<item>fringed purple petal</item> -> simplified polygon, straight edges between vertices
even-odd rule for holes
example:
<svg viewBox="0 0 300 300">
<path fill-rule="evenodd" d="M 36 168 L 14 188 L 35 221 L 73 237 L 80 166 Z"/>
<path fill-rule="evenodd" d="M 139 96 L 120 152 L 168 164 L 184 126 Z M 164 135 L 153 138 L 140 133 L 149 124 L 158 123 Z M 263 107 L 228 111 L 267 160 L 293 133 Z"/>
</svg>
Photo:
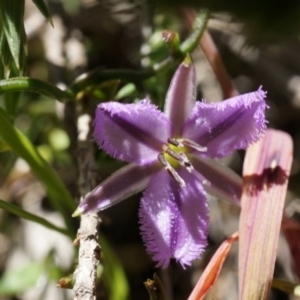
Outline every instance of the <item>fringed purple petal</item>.
<svg viewBox="0 0 300 300">
<path fill-rule="evenodd" d="M 238 96 L 219 103 L 211 103 L 197 102 L 191 116 L 184 126 L 183 136 L 192 140 L 203 146 L 207 146 L 207 152 L 202 154 L 214 157 L 222 157 L 230 154 L 235 149 L 246 149 L 250 144 L 259 140 L 266 129 L 266 123 L 264 111 L 267 106 L 265 102 L 266 93 L 260 88 L 258 91 Z"/>
<path fill-rule="evenodd" d="M 116 204 L 132 195 L 141 191 L 146 188 L 151 176 L 162 167 L 156 162 L 155 162 L 146 166 L 139 166 L 134 164 L 130 164 L 122 168 L 114 173 L 108 178 L 99 185 L 92 191 L 88 194 L 86 196 L 79 206 L 78 211 L 82 213 L 88 213 L 103 210 L 111 206 Z"/>
<path fill-rule="evenodd" d="M 242 185 L 243 181 L 241 177 L 234 172 L 234 171 L 218 162 L 212 159 L 204 157 L 196 151 L 194 154 L 189 156 L 191 162 L 194 167 L 207 181 L 202 181 L 203 186 L 208 193 L 223 200 L 226 200 L 236 205 L 240 205 L 240 202 L 242 190 Z"/>
<path fill-rule="evenodd" d="M 199 258 L 207 244 L 208 220 L 208 207 L 203 189 L 198 179 L 184 169 L 179 173 L 188 185 L 182 189 L 177 182 L 164 170 L 163 170 L 153 176 L 143 196 L 140 207 L 139 214 L 141 226 L 141 232 L 147 251 L 153 255 L 153 260 L 158 262 L 157 267 L 167 267 L 171 258 L 174 258 L 184 267 L 191 264 L 192 260 Z"/>
<path fill-rule="evenodd" d="M 182 127 L 185 122 L 192 111 L 195 104 L 196 95 L 195 80 L 195 69 L 193 64 L 189 55 L 187 56 L 175 73 L 170 84 L 165 102 L 165 106 L 164 111 L 170 120 L 173 125 L 173 129 L 172 136 L 175 137 L 180 136 L 182 132 Z"/>
<path fill-rule="evenodd" d="M 161 150 L 162 144 L 166 143 L 167 139 L 170 135 L 170 123 L 166 116 L 147 100 L 143 100 L 135 104 L 123 104 L 115 102 L 110 102 L 101 104 L 97 107 L 95 121 L 95 127 L 94 136 L 99 146 L 112 156 L 118 159 L 129 162 L 134 162 L 138 164 L 145 164 L 157 157 L 158 154 Z"/>
</svg>

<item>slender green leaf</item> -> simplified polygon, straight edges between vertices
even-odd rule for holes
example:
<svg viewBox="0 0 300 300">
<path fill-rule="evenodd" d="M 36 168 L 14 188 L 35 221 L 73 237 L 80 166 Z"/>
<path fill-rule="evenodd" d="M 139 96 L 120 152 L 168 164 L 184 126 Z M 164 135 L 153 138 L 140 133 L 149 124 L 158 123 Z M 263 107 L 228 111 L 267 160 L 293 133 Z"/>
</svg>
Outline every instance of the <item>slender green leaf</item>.
<svg viewBox="0 0 300 300">
<path fill-rule="evenodd" d="M 72 94 L 67 91 L 63 91 L 58 88 L 50 83 L 37 79 L 26 77 L 17 77 L 9 79 L 0 80 L 0 95 L 6 92 L 27 91 L 34 92 L 59 101 L 64 102 L 68 100 L 72 100 L 73 98 Z"/>
<path fill-rule="evenodd" d="M 5 109 L 8 114 L 13 117 L 15 116 L 18 106 L 18 105 L 20 98 L 20 92 L 15 92 L 17 93 L 8 93 L 4 95 L 4 97 Z"/>
<path fill-rule="evenodd" d="M 22 64 L 20 58 L 24 55 L 23 50 L 24 52 L 24 46 L 22 43 L 26 42 L 23 37 L 25 31 L 23 22 L 24 16 L 25 0 L 8 0 L 4 1 L 0 1 L 0 15 L 1 21 L 6 38 L 8 44 L 14 61 L 17 68 L 22 75 L 24 69 L 21 69 Z"/>
<path fill-rule="evenodd" d="M 54 27 L 50 12 L 49 11 L 47 6 L 44 0 L 32 0 L 40 11 L 44 16 L 50 23 L 53 27 Z"/>
<path fill-rule="evenodd" d="M 28 212 L 24 210 L 20 207 L 8 202 L 4 201 L 0 199 L 0 208 L 1 208 L 7 212 L 11 213 L 19 217 L 30 221 L 35 222 L 43 226 L 56 231 L 65 235 L 70 236 L 70 234 L 68 230 L 64 228 L 59 227 L 53 224 L 45 219 L 34 214 Z"/>
<path fill-rule="evenodd" d="M 243 170 L 244 181 L 243 192 L 241 202 L 241 212 L 239 228 L 240 239 L 239 246 L 239 299 L 244 300 L 262 300 L 267 299 L 272 281 L 276 257 L 279 235 L 281 224 L 287 186 L 291 166 L 293 149 L 291 137 L 285 133 L 274 130 L 268 130 L 262 140 L 247 149 Z"/>
<path fill-rule="evenodd" d="M 0 136 L 11 148 L 16 154 L 24 159 L 28 163 L 35 174 L 44 185 L 47 191 L 52 204 L 55 209 L 61 213 L 64 218 L 67 228 L 72 231 L 73 223 L 70 212 L 72 212 L 75 208 L 75 204 L 71 196 L 57 175 L 45 160 L 41 156 L 36 149 L 23 133 L 11 125 L 7 115 L 3 109 L 0 109 Z"/>
<path fill-rule="evenodd" d="M 14 73 L 11 77 L 22 76 L 24 75 L 27 65 L 27 37 L 24 26 L 22 26 L 21 31 L 21 37 L 20 35 L 21 41 L 21 46 L 19 60 L 19 64 L 20 64 L 19 68 L 19 72 Z"/>
<path fill-rule="evenodd" d="M 10 72 L 11 67 L 13 59 L 10 51 L 8 43 L 5 35 L 3 31 L 0 38 L 0 46 L 1 60 L 3 67 L 3 78 L 9 78 Z"/>
<path fill-rule="evenodd" d="M 115 255 L 109 244 L 103 236 L 100 236 L 100 244 L 104 253 L 105 257 L 105 265 L 104 269 L 103 278 L 104 282 L 110 293 L 110 300 L 127 300 L 129 295 L 129 285 L 123 268 L 120 263 L 118 259 Z"/>
</svg>

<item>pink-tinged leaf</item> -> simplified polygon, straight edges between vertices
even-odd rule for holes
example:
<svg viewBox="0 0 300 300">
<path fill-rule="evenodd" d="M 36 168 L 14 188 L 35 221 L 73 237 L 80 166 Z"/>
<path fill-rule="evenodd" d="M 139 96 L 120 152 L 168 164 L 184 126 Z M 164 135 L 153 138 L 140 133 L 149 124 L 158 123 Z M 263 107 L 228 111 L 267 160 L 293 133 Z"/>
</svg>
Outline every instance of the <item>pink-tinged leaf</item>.
<svg viewBox="0 0 300 300">
<path fill-rule="evenodd" d="M 300 278 L 300 246 L 299 242 L 300 240 L 300 224 L 296 221 L 285 216 L 283 216 L 283 218 L 281 228 L 282 232 L 283 232 L 288 244 L 294 263 L 295 269 L 296 275 L 297 273 L 298 278 Z"/>
<path fill-rule="evenodd" d="M 225 260 L 227 257 L 232 245 L 238 238 L 238 234 L 237 232 L 223 242 L 210 261 L 202 275 L 198 281 L 194 289 L 188 299 L 189 300 L 200 300 L 204 298 L 208 292 L 212 287 L 216 281 L 221 270 Z"/>
<path fill-rule="evenodd" d="M 268 130 L 262 140 L 247 149 L 243 170 L 244 182 L 243 192 L 241 202 L 242 207 L 241 211 L 239 231 L 240 236 L 239 251 L 239 299 L 243 300 L 260 299 L 267 299 L 272 281 L 276 256 L 278 241 L 289 174 L 291 166 L 293 146 L 290 136 L 282 132 L 274 130 Z"/>
</svg>

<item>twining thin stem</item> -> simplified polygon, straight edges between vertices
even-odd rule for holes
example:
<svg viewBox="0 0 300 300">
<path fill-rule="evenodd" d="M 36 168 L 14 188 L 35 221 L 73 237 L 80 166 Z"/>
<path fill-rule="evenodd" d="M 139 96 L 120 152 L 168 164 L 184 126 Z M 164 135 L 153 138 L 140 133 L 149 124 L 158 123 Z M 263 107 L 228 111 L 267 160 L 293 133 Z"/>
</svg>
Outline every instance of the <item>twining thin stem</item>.
<svg viewBox="0 0 300 300">
<path fill-rule="evenodd" d="M 206 30 L 201 33 L 201 38 L 199 41 L 199 46 L 203 52 L 212 68 L 212 69 L 216 76 L 221 86 L 223 93 L 224 99 L 229 98 L 238 95 L 238 92 L 234 86 L 225 68 L 218 50 L 215 44 L 208 31 Z M 192 28 L 196 20 L 197 22 L 197 15 L 194 9 L 187 8 L 183 8 L 182 13 L 189 27 Z"/>
</svg>

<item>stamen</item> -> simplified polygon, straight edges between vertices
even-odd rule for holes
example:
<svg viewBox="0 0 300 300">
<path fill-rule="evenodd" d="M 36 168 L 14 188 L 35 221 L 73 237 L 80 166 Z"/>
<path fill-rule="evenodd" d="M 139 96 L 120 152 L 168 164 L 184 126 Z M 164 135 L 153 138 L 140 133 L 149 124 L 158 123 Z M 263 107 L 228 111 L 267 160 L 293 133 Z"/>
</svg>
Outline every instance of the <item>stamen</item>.
<svg viewBox="0 0 300 300">
<path fill-rule="evenodd" d="M 191 173 L 194 168 L 193 167 L 193 166 L 189 160 L 189 159 L 186 153 L 185 152 L 181 152 L 180 155 L 182 157 L 184 164 L 184 165 L 189 173 Z"/>
<path fill-rule="evenodd" d="M 190 162 L 187 155 L 184 152 L 178 153 L 171 149 L 165 145 L 163 145 L 163 151 L 172 157 L 179 162 L 180 165 L 184 167 L 190 172 L 193 170 L 193 167 Z"/>
<path fill-rule="evenodd" d="M 207 147 L 204 147 L 189 139 L 183 138 L 182 139 L 178 139 L 178 142 L 183 144 L 183 145 L 194 149 L 201 152 L 205 152 L 207 151 Z"/>
<path fill-rule="evenodd" d="M 168 154 L 180 163 L 182 163 L 182 159 L 183 160 L 179 153 L 176 152 L 165 145 L 163 145 L 163 147 L 162 147 L 164 152 Z"/>
<path fill-rule="evenodd" d="M 168 140 L 168 144 L 169 143 L 177 147 L 184 147 L 184 146 L 181 142 L 174 138 L 168 138 L 167 142 Z"/>
<path fill-rule="evenodd" d="M 163 153 L 161 153 L 158 155 L 158 159 L 160 162 L 172 177 L 178 182 L 181 187 L 186 187 L 186 183 L 185 182 L 179 175 L 175 170 L 165 158 Z"/>
</svg>

